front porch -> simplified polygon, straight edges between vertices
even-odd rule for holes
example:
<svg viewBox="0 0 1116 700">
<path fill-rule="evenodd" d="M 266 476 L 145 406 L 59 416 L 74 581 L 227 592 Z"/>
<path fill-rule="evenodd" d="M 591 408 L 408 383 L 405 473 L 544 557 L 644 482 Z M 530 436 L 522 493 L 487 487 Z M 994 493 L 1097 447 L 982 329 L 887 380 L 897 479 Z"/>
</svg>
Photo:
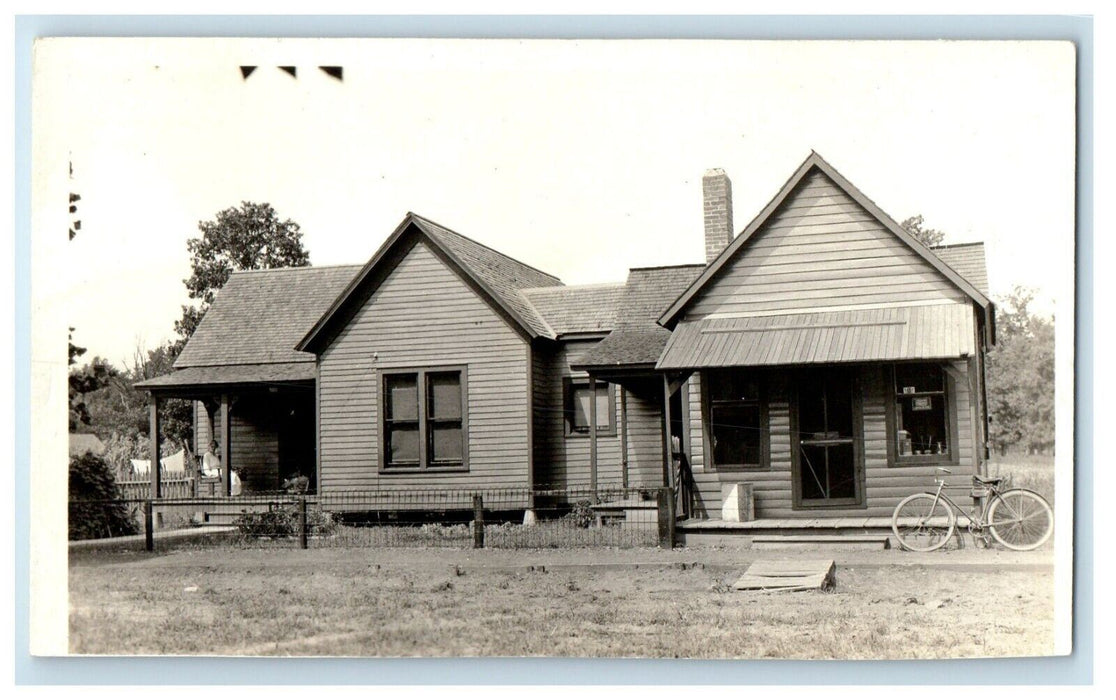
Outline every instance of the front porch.
<svg viewBox="0 0 1116 700">
<path fill-rule="evenodd" d="M 137 384 L 149 392 L 149 435 L 161 434 L 162 409 L 168 399 L 189 400 L 193 406 L 193 446 L 187 445 L 186 474 L 174 474 L 170 481 L 160 462 L 160 444 L 152 440 L 149 499 L 192 498 L 209 499 L 272 494 L 294 491 L 313 494 L 317 492 L 317 449 L 314 366 L 308 363 L 277 365 L 189 368 Z M 215 443 L 220 465 L 203 474 L 203 457 L 211 441 Z"/>
</svg>

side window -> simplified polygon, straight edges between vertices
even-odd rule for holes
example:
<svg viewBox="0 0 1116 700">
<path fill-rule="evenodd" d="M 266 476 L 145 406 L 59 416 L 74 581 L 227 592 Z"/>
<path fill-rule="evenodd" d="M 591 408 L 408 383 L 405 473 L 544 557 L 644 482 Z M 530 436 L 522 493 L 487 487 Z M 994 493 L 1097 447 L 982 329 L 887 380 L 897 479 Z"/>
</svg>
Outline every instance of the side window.
<svg viewBox="0 0 1116 700">
<path fill-rule="evenodd" d="M 467 469 L 465 425 L 466 421 L 466 403 L 462 369 L 436 369 L 385 371 L 383 375 L 381 417 L 382 453 L 382 469 L 406 471 L 434 469 Z"/>
<path fill-rule="evenodd" d="M 588 380 L 567 378 L 565 382 L 565 411 L 566 435 L 589 435 L 591 401 L 596 403 L 597 436 L 612 436 L 616 434 L 614 389 L 611 384 L 601 381 L 596 382 L 595 392 L 592 391 Z"/>
</svg>

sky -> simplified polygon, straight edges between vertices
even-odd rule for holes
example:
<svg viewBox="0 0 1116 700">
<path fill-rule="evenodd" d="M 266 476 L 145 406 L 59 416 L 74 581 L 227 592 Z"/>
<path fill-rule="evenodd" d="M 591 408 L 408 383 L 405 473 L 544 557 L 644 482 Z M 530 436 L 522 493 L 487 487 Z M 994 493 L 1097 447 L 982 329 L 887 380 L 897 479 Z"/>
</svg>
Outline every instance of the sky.
<svg viewBox="0 0 1116 700">
<path fill-rule="evenodd" d="M 732 179 L 735 229 L 742 231 L 814 149 L 897 221 L 921 213 L 927 226 L 947 232 L 946 243 L 985 241 L 993 297 L 1022 285 L 1038 289 L 1037 309 L 1048 314 L 1072 304 L 1074 208 L 1074 58 L 1072 45 L 1048 42 L 553 41 L 68 39 L 37 44 L 33 90 L 33 313 L 59 311 L 89 354 L 127 365 L 137 347 L 152 347 L 173 337 L 190 269 L 186 240 L 198 235 L 197 223 L 245 200 L 270 202 L 280 215 L 300 223 L 313 265 L 364 264 L 410 210 L 555 275 L 568 284 L 623 281 L 629 267 L 702 262 L 701 176 L 707 168 L 722 167 Z M 66 243 L 66 191 L 81 193 L 79 237 Z M 318 65 L 343 65 L 342 82 L 316 69 Z M 241 78 L 240 65 L 260 66 L 248 79 Z M 276 68 L 296 65 L 297 78 Z"/>
</svg>

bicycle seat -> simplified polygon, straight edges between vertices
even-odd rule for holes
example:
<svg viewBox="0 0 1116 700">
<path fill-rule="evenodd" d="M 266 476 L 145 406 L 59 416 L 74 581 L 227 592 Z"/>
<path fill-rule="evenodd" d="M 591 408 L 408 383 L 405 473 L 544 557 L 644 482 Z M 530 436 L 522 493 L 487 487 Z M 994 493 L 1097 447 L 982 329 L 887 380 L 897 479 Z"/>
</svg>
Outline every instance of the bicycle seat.
<svg viewBox="0 0 1116 700">
<path fill-rule="evenodd" d="M 1003 477 L 988 478 L 979 476 L 974 474 L 973 479 L 975 483 L 992 486 L 997 486 L 1003 481 Z"/>
</svg>

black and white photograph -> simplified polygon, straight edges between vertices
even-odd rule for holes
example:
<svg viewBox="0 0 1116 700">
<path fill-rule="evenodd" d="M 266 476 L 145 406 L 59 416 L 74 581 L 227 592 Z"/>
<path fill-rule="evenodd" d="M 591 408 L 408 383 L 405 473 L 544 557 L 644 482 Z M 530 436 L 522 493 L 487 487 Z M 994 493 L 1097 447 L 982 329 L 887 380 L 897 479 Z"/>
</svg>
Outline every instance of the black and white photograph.
<svg viewBox="0 0 1116 700">
<path fill-rule="evenodd" d="M 116 656 L 535 657 L 866 660 L 1044 657 L 1071 653 L 1077 49 L 1070 41 L 921 41 L 116 38 L 39 38 L 33 53 L 31 653 Z"/>
</svg>

